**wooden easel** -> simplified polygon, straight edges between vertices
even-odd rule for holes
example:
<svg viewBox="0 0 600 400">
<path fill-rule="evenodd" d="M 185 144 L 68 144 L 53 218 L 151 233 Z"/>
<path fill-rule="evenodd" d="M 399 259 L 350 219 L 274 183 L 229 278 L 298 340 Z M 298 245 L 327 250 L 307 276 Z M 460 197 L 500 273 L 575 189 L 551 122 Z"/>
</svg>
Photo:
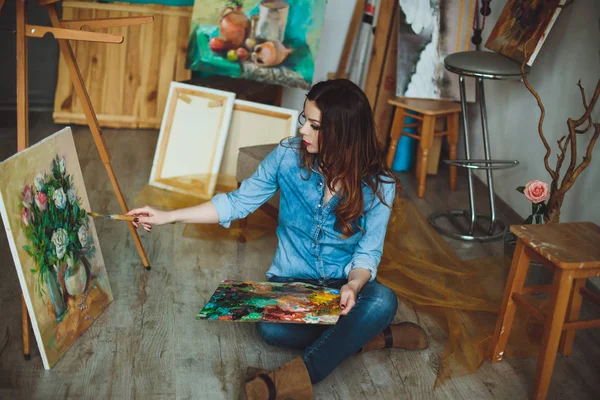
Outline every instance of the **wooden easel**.
<svg viewBox="0 0 600 400">
<path fill-rule="evenodd" d="M 16 32 L 17 86 L 17 122 L 18 152 L 28 147 L 28 84 L 27 37 L 40 38 L 50 32 L 59 43 L 60 50 L 65 60 L 75 91 L 81 102 L 84 113 L 92 134 L 101 159 L 108 173 L 122 211 L 126 213 L 128 209 L 110 162 L 110 157 L 98 122 L 72 50 L 69 40 L 88 41 L 110 43 L 122 43 L 124 37 L 112 34 L 89 32 L 80 30 L 85 26 L 92 28 L 102 28 L 137 25 L 153 22 L 153 16 L 89 20 L 69 21 L 61 21 L 58 17 L 57 4 L 61 0 L 37 0 L 38 4 L 46 7 L 53 27 L 28 25 L 26 0 L 16 0 Z M 26 360 L 30 359 L 29 321 L 28 312 L 24 298 L 22 298 L 22 316 L 23 346 L 24 356 Z M 150 267 L 148 259 L 137 232 L 133 225 L 128 225 L 144 267 L 149 271 Z M 4 4 L 4 0 L 0 0 L 0 12 Z"/>
</svg>

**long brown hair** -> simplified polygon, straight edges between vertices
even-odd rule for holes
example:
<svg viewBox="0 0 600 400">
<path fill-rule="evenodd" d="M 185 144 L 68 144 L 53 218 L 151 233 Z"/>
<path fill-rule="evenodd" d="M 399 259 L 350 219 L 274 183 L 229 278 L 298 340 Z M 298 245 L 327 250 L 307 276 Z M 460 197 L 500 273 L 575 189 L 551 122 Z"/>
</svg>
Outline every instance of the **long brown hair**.
<svg viewBox="0 0 600 400">
<path fill-rule="evenodd" d="M 383 195 L 383 183 L 394 183 L 396 187 L 396 198 L 402 193 L 402 185 L 386 164 L 385 151 L 378 139 L 372 111 L 366 95 L 356 84 L 345 78 L 320 82 L 314 85 L 307 95 L 307 100 L 314 101 L 321 113 L 321 120 L 318 138 L 318 154 L 309 153 L 304 145 L 300 146 L 301 163 L 310 172 L 316 157 L 319 168 L 326 180 L 328 188 L 335 193 L 335 188 L 339 185 L 338 193 L 340 200 L 335 209 L 338 227 L 344 236 L 348 237 L 355 233 L 353 224 L 362 230 L 356 223 L 362 214 L 365 206 L 362 186 L 363 182 L 370 187 L 383 204 L 391 208 L 394 204 L 387 204 Z"/>
</svg>

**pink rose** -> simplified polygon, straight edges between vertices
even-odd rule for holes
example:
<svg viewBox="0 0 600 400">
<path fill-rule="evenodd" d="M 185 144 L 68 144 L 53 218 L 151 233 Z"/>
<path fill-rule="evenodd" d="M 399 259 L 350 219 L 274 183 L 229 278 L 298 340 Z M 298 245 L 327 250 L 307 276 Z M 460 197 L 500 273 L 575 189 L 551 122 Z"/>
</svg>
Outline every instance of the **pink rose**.
<svg viewBox="0 0 600 400">
<path fill-rule="evenodd" d="M 524 194 L 530 202 L 537 204 L 542 202 L 548 198 L 549 194 L 549 189 L 548 184 L 542 181 L 534 180 L 527 183 L 524 190 Z"/>
<path fill-rule="evenodd" d="M 25 186 L 22 191 L 21 196 L 22 194 L 22 201 L 24 206 L 28 208 L 31 206 L 32 200 L 32 189 L 31 185 L 25 185 Z"/>
<path fill-rule="evenodd" d="M 41 192 L 37 192 L 35 196 L 35 200 L 36 204 L 41 211 L 43 211 L 47 209 L 47 197 L 45 193 Z"/>
<path fill-rule="evenodd" d="M 21 213 L 21 219 L 24 226 L 29 226 L 30 218 L 30 212 L 28 208 L 23 208 L 22 212 Z"/>
</svg>

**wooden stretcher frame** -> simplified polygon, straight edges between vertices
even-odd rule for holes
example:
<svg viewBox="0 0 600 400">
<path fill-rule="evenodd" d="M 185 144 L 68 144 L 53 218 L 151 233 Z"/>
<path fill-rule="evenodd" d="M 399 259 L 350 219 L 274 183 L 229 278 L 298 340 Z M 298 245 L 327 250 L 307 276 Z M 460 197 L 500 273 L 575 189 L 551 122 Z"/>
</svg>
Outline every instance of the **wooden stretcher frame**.
<svg viewBox="0 0 600 400">
<path fill-rule="evenodd" d="M 298 111 L 290 109 L 241 100 L 235 100 L 232 117 L 222 162 L 217 183 L 217 192 L 226 192 L 236 189 L 238 184 L 236 178 L 238 152 L 241 147 L 277 143 L 288 137 L 293 137 L 297 135 L 297 129 Z M 240 126 L 240 123 L 244 123 L 243 118 L 249 114 L 261 117 L 260 125 Z M 274 125 L 284 121 L 284 128 L 275 130 Z"/>
<path fill-rule="evenodd" d="M 210 198 L 214 194 L 222 158 L 229 129 L 235 98 L 235 93 L 175 82 L 171 83 L 167 101 L 149 181 L 150 185 L 161 188 L 206 199 Z M 164 177 L 163 174 L 167 160 L 169 143 L 175 135 L 192 135 L 198 133 L 214 140 L 209 153 L 210 157 L 207 161 L 200 156 L 188 162 L 197 163 L 197 174 L 177 177 Z M 176 117 L 177 105 L 182 102 L 190 104 L 194 98 L 200 98 L 208 100 L 207 107 L 221 109 L 218 119 L 216 132 L 209 132 L 196 130 L 192 127 L 181 132 L 174 132 L 173 127 Z"/>
</svg>

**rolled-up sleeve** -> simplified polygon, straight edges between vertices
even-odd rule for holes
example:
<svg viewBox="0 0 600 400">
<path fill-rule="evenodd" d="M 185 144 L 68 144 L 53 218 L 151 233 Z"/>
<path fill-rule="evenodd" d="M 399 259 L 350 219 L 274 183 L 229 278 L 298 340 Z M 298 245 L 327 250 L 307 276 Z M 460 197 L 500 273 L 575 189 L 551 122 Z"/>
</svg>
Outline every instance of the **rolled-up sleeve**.
<svg viewBox="0 0 600 400">
<path fill-rule="evenodd" d="M 278 179 L 279 167 L 284 156 L 288 148 L 279 144 L 259 165 L 254 174 L 249 178 L 243 181 L 238 189 L 229 193 L 223 193 L 215 195 L 211 200 L 217 211 L 219 216 L 219 223 L 224 227 L 229 228 L 231 221 L 243 218 L 256 210 L 273 196 L 279 188 Z"/>
<path fill-rule="evenodd" d="M 363 235 L 357 244 L 351 260 L 346 266 L 344 271 L 347 278 L 352 269 L 357 268 L 363 268 L 369 270 L 371 274 L 370 281 L 374 280 L 377 274 L 377 270 L 381 259 L 387 227 L 391 213 L 391 209 L 376 198 L 373 206 L 365 213 L 363 227 L 364 231 Z M 392 206 L 396 191 L 394 183 L 385 183 L 383 186 L 383 197 L 388 205 Z"/>
</svg>

